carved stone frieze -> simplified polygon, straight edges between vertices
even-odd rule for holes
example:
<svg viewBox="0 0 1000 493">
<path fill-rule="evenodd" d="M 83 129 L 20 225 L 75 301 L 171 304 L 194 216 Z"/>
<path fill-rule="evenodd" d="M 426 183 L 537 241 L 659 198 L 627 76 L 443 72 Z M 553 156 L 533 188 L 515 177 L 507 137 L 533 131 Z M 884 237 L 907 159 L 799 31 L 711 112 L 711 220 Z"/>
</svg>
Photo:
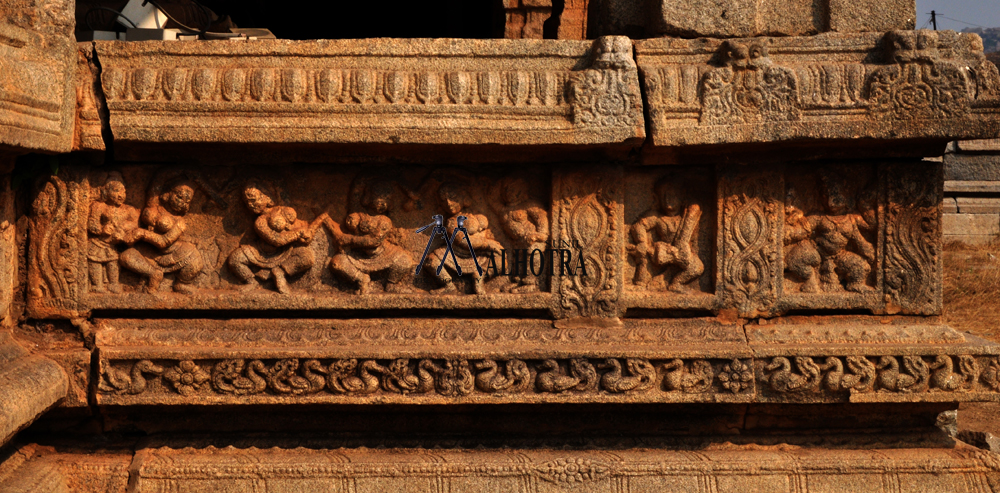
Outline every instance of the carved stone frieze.
<svg viewBox="0 0 1000 493">
<path fill-rule="evenodd" d="M 553 281 L 585 272 L 580 248 L 551 246 L 550 175 L 543 169 L 524 172 L 507 169 L 485 175 L 456 167 L 418 168 L 394 175 L 381 168 L 346 168 L 336 171 L 304 166 L 296 176 L 282 176 L 265 168 L 227 168 L 209 169 L 126 166 L 114 169 L 70 168 L 37 184 L 29 221 L 28 307 L 36 317 L 75 316 L 96 309 L 293 309 L 454 308 L 554 310 Z M 441 231 L 417 231 L 436 215 L 442 216 Z"/>
<path fill-rule="evenodd" d="M 500 166 L 480 174 L 459 166 L 409 167 L 398 173 L 389 166 L 327 168 L 297 164 L 295 174 L 282 175 L 267 167 L 163 167 L 130 165 L 113 168 L 64 167 L 59 175 L 36 182 L 28 224 L 28 307 L 34 317 L 81 316 L 96 310 L 473 310 L 534 312 L 565 320 L 560 326 L 614 326 L 627 310 L 689 310 L 719 314 L 728 309 L 743 317 L 807 310 L 863 310 L 875 314 L 935 315 L 940 313 L 940 188 L 925 178 L 942 173 L 939 163 L 826 163 L 814 166 L 750 167 L 609 167 L 574 170 L 559 166 L 520 169 Z"/>
<path fill-rule="evenodd" d="M 630 39 L 609 36 L 595 41 L 516 42 L 501 40 L 328 40 L 315 42 L 263 41 L 225 45 L 205 44 L 96 42 L 96 50 L 103 70 L 101 80 L 110 113 L 110 125 L 116 141 L 135 142 L 379 143 L 460 144 L 615 144 L 644 138 L 641 98 Z"/>
<path fill-rule="evenodd" d="M 910 354 L 904 355 L 861 356 L 780 356 L 756 361 L 758 380 L 762 401 L 777 401 L 812 400 L 819 395 L 829 398 L 839 393 L 849 393 L 851 402 L 902 401 L 953 401 L 964 400 L 961 396 L 996 392 L 999 382 L 994 368 L 998 365 L 997 357 L 972 354 L 940 354 L 929 356 Z"/>
<path fill-rule="evenodd" d="M 351 403 L 356 402 L 473 402 L 487 397 L 492 402 L 612 402 L 622 395 L 635 402 L 746 402 L 754 393 L 751 365 L 740 360 L 615 358 L 481 359 L 400 357 L 395 359 L 329 358 L 290 358 L 276 359 L 249 358 L 219 360 L 185 359 L 101 360 L 97 399 L 104 404 L 123 404 L 204 402 L 213 403 L 264 403 L 283 397 L 303 402 Z"/>
<path fill-rule="evenodd" d="M 655 146 L 773 142 L 797 139 L 820 141 L 863 137 L 884 140 L 926 138 L 979 138 L 996 135 L 998 129 L 995 116 L 1000 110 L 1000 100 L 992 89 L 997 85 L 996 68 L 983 58 L 981 42 L 973 35 L 942 31 L 893 31 L 884 36 L 876 33 L 828 34 L 806 37 L 711 40 L 650 39 L 637 42 L 636 52 L 649 106 L 651 137 Z"/>
<path fill-rule="evenodd" d="M 782 492 L 852 491 L 861 483 L 890 484 L 902 491 L 928 490 L 935 491 L 987 491 L 997 473 L 997 462 L 985 451 L 974 449 L 934 449 L 858 450 L 816 449 L 803 453 L 736 446 L 708 448 L 694 452 L 653 448 L 613 450 L 558 450 L 539 448 L 519 450 L 468 450 L 405 448 L 316 450 L 312 447 L 184 447 L 179 445 L 140 449 L 129 475 L 139 491 L 214 490 L 237 484 L 249 491 L 266 488 L 318 490 L 338 492 L 417 489 L 421 491 L 506 491 L 515 492 L 582 491 L 617 493 L 624 491 L 738 491 L 742 489 Z"/>
<path fill-rule="evenodd" d="M 232 359 L 170 359 L 154 356 L 149 359 L 101 359 L 97 402 L 116 405 L 209 403 L 216 404 L 263 404 L 287 397 L 303 403 L 422 403 L 475 402 L 487 399 L 491 402 L 614 402 L 621 396 L 632 402 L 794 402 L 975 401 L 1000 399 L 1000 361 L 997 356 L 976 354 L 898 355 L 837 355 L 829 356 L 791 355 L 748 359 L 686 358 L 578 357 L 538 359 L 507 356 L 484 359 L 468 359 L 451 356 L 418 356 L 414 353 L 386 359 L 303 357 L 279 358 L 246 355 Z"/>
</svg>

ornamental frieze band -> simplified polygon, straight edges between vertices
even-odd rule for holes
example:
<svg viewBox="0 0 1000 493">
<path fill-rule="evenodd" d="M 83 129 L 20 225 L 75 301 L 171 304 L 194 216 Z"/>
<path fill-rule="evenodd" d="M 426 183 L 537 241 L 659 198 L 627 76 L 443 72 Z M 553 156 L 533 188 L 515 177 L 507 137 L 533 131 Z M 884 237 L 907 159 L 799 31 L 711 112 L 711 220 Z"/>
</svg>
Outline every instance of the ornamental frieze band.
<svg viewBox="0 0 1000 493">
<path fill-rule="evenodd" d="M 969 419 L 1000 406 L 1000 345 L 950 325 L 946 235 L 964 199 L 984 199 L 996 186 L 980 183 L 976 197 L 955 197 L 946 149 L 960 149 L 985 169 L 991 144 L 950 141 L 1000 138 L 1000 74 L 980 34 L 936 29 L 946 18 L 933 11 L 932 30 L 916 29 L 923 15 L 911 1 L 592 0 L 419 3 L 171 0 L 21 0 L 0 7 L 0 492 L 314 491 L 695 492 L 998 491 L 1000 482 L 995 436 L 969 430 Z"/>
</svg>

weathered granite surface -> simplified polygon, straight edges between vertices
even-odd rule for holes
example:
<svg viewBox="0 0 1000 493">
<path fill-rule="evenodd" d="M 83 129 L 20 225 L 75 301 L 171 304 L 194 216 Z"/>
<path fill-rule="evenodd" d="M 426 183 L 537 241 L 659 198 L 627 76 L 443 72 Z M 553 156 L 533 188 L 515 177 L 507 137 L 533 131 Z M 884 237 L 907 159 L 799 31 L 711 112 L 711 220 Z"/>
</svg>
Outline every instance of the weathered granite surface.
<svg viewBox="0 0 1000 493">
<path fill-rule="evenodd" d="M 641 97 L 629 39 L 610 36 L 596 41 L 470 40 L 407 40 L 385 39 L 300 41 L 263 40 L 245 43 L 95 42 L 96 52 L 102 68 L 101 81 L 110 114 L 110 125 L 116 143 L 295 143 L 535 145 L 633 144 L 644 138 Z"/>
<path fill-rule="evenodd" d="M 1000 77 L 995 66 L 983 58 L 979 36 L 943 31 L 894 31 L 884 34 L 826 34 L 810 37 L 682 40 L 666 38 L 636 41 L 636 57 L 642 76 L 650 120 L 650 152 L 643 157 L 649 162 L 669 162 L 704 148 L 710 153 L 713 145 L 745 143 L 761 144 L 781 142 L 794 147 L 786 156 L 799 159 L 825 154 L 856 158 L 874 152 L 915 157 L 938 154 L 918 144 L 919 140 L 934 142 L 942 149 L 947 138 L 994 138 L 1000 131 L 997 115 L 1000 110 Z M 722 151 L 716 159 L 729 159 Z"/>
<path fill-rule="evenodd" d="M 835 0 L 824 2 L 812 0 L 798 0 L 786 1 L 716 0 L 705 2 L 688 2 L 681 0 L 590 0 L 598 14 L 594 28 L 598 35 L 626 35 L 636 38 L 673 37 L 694 38 L 702 37 L 731 38 L 762 36 L 807 36 L 830 31 L 845 33 L 874 32 L 880 33 L 895 30 L 914 29 L 916 16 L 915 3 L 911 0 L 876 1 L 872 0 L 855 1 Z"/>
<path fill-rule="evenodd" d="M 636 310 L 699 310 L 718 315 L 729 312 L 748 317 L 778 315 L 800 310 L 863 310 L 872 314 L 939 315 L 941 310 L 941 164 L 923 161 L 811 165 L 690 167 L 560 166 L 470 168 L 439 166 L 399 168 L 299 165 L 279 171 L 265 166 L 195 168 L 130 165 L 111 167 L 68 166 L 33 189 L 29 225 L 27 304 L 30 316 L 40 318 L 85 318 L 94 310 L 140 310 L 341 311 L 359 313 L 387 310 L 475 310 L 480 313 L 540 313 L 566 324 L 593 319 L 615 320 Z M 445 242 L 416 231 L 440 214 L 451 236 L 459 216 L 470 217 L 471 241 L 484 273 L 461 276 L 451 262 L 439 271 Z M 476 270 L 468 253 L 461 254 L 464 271 Z"/>
<path fill-rule="evenodd" d="M 855 491 L 879 484 L 892 491 L 989 491 L 1000 485 L 996 457 L 956 443 L 934 427 L 935 416 L 966 401 L 1000 401 L 1000 347 L 942 325 L 943 165 L 923 159 L 956 138 L 996 138 L 1000 130 L 1000 75 L 975 36 L 913 30 L 911 2 L 613 2 L 564 1 L 557 35 L 584 38 L 589 14 L 598 34 L 714 36 L 700 39 L 494 40 L 401 40 L 91 43 L 74 52 L 60 9 L 0 5 L 7 19 L 0 45 L 14 50 L 13 88 L 47 94 L 48 137 L 12 132 L 8 150 L 88 151 L 57 158 L 58 174 L 37 176 L 0 162 L 24 184 L 18 192 L 0 194 L 0 300 L 6 315 L 0 365 L 0 418 L 0 444 L 59 401 L 61 407 L 18 437 L 38 444 L 3 450 L 0 489 L 64 491 Z M 509 37 L 538 38 L 558 2 L 520 0 L 506 3 Z M 445 241 L 418 231 L 437 215 Z M 34 86 L 24 73 L 48 76 Z"/>
<path fill-rule="evenodd" d="M 4 444 L 17 432 L 27 426 L 67 394 L 67 377 L 58 364 L 46 358 L 30 354 L 15 342 L 7 331 L 0 335 L 0 380 L 3 384 L 0 388 L 0 402 L 5 403 L 0 409 L 0 444 Z"/>
<path fill-rule="evenodd" d="M 8 0 L 0 3 L 0 57 L 4 62 L 0 77 L 0 149 L 18 152 L 30 151 L 67 152 L 72 148 L 75 111 L 74 69 L 76 61 L 75 43 L 73 37 L 73 2 L 67 0 L 45 1 Z"/>
</svg>

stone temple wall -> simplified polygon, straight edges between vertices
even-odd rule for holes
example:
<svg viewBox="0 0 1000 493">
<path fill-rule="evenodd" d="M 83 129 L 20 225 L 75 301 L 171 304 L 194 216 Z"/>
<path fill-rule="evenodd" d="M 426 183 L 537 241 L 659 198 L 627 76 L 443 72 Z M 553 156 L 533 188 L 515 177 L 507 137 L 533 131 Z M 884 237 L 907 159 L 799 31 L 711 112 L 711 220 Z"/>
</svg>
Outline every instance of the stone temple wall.
<svg viewBox="0 0 1000 493">
<path fill-rule="evenodd" d="M 1000 176 L 996 171 L 1000 165 L 1000 140 L 979 140 L 977 141 L 963 141 L 950 144 L 944 157 L 945 175 L 944 233 L 946 242 L 959 241 L 968 244 L 984 244 L 994 241 L 1000 233 Z"/>
<path fill-rule="evenodd" d="M 937 423 L 962 402 L 1000 402 L 1000 345 L 955 330 L 942 322 L 942 257 L 963 176 L 993 176 L 983 158 L 1000 134 L 1000 74 L 974 34 L 913 30 L 912 2 L 718 2 L 719 8 L 669 1 L 537 2 L 505 3 L 506 39 L 411 39 L 74 42 L 70 3 L 0 1 L 0 407 L 0 491 L 65 492 L 517 491 L 521 492 L 1000 491 L 998 456 L 952 439 Z M 538 39 L 548 16 L 564 16 L 554 39 Z M 955 139 L 958 152 L 939 158 Z"/>
</svg>

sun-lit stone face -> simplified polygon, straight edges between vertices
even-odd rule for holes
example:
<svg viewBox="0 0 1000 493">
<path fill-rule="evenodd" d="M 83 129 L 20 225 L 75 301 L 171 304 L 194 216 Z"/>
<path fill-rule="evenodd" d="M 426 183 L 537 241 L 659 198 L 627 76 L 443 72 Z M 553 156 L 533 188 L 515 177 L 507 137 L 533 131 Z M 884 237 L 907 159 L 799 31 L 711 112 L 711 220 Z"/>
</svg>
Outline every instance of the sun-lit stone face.
<svg viewBox="0 0 1000 493">
<path fill-rule="evenodd" d="M 173 213 L 179 215 L 183 215 L 187 213 L 194 195 L 194 189 L 187 185 L 181 184 L 170 190 L 166 195 L 165 206 Z"/>
<path fill-rule="evenodd" d="M 265 210 L 273 205 L 273 201 L 264 193 L 255 187 L 248 187 L 244 193 L 244 198 L 249 209 L 256 214 L 262 214 Z"/>
</svg>

